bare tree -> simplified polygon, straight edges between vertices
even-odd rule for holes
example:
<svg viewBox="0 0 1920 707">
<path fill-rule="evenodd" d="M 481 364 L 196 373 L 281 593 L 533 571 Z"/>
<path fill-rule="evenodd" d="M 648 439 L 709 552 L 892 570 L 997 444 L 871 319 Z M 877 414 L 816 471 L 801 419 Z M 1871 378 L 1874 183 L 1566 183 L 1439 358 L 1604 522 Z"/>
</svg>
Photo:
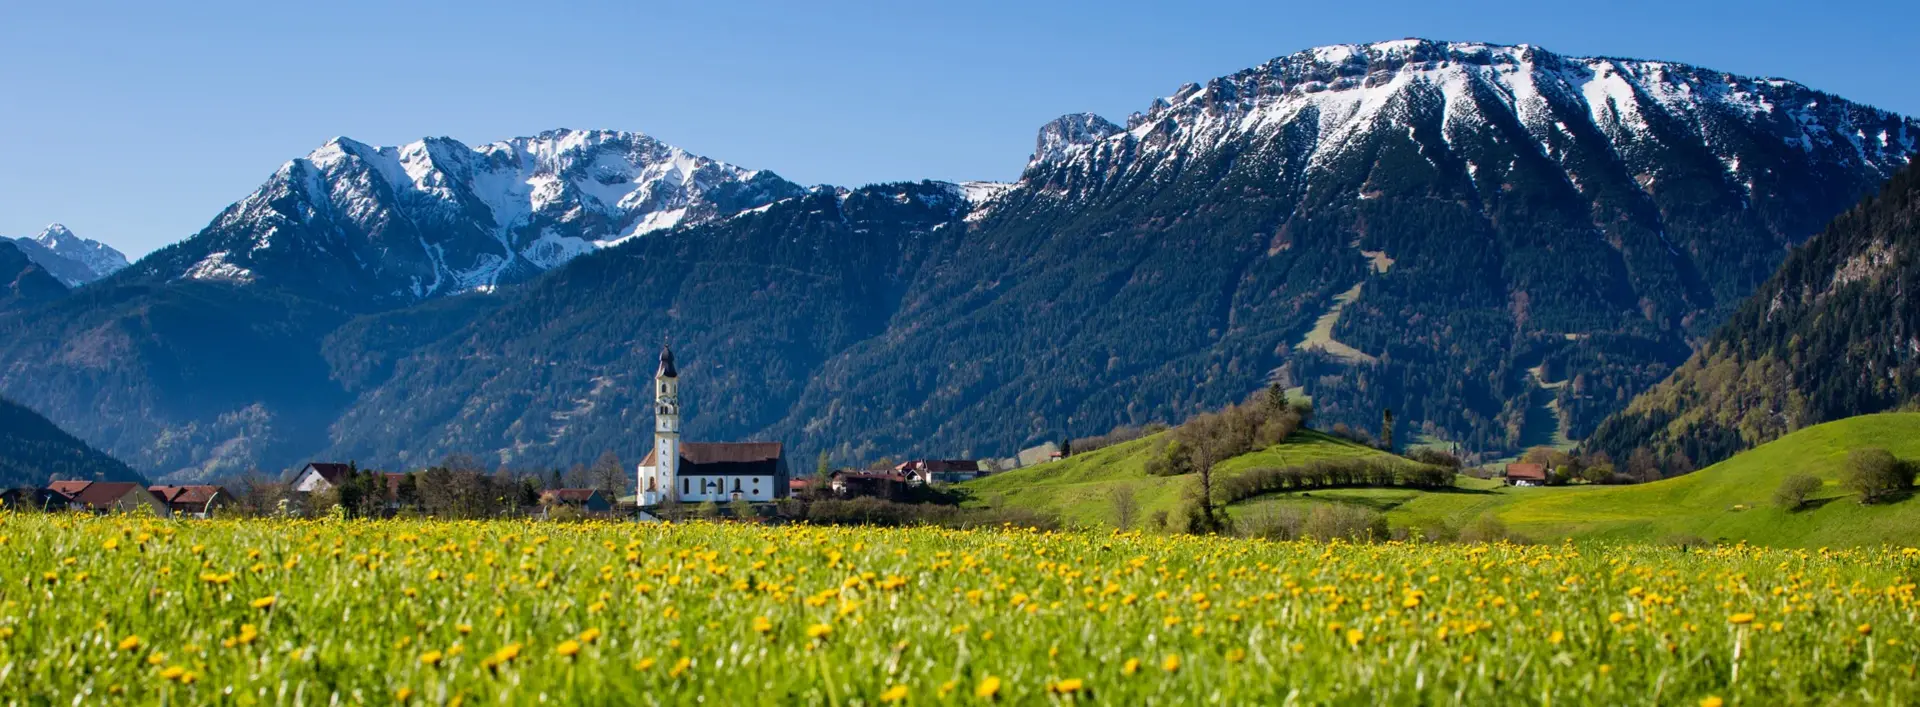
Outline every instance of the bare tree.
<svg viewBox="0 0 1920 707">
<path fill-rule="evenodd" d="M 1139 505 L 1136 497 L 1132 489 L 1123 487 L 1113 489 L 1110 493 L 1110 499 L 1113 508 L 1115 524 L 1120 530 L 1131 530 L 1138 521 Z"/>
<path fill-rule="evenodd" d="M 625 492 L 628 478 L 623 472 L 623 465 L 618 455 L 608 449 L 600 455 L 591 467 L 592 487 L 617 497 Z"/>
</svg>

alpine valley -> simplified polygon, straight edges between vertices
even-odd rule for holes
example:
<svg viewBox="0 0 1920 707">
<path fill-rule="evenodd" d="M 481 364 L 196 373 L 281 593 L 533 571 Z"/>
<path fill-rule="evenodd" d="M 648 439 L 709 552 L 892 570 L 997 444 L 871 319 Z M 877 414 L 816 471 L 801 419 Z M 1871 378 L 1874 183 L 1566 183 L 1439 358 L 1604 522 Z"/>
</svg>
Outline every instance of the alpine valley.
<svg viewBox="0 0 1920 707">
<path fill-rule="evenodd" d="M 1536 47 L 1407 40 L 1315 48 L 1177 91 L 1118 123 L 1085 113 L 1047 123 L 1017 182 L 810 186 L 690 154 L 637 133 L 555 131 L 474 148 L 440 137 L 393 149 L 337 139 L 286 165 L 194 236 L 64 295 L 43 273 L 16 262 L 0 301 L 0 390 L 147 475 L 175 482 L 295 465 L 316 456 L 411 467 L 460 451 L 510 466 L 558 466 L 611 450 L 632 461 L 648 450 L 648 383 L 661 339 L 679 352 L 689 437 L 785 440 L 802 459 L 822 450 L 849 460 L 889 455 L 1004 456 L 1029 443 L 1103 432 L 1119 424 L 1177 420 L 1278 381 L 1312 396 L 1318 421 L 1372 428 L 1392 408 L 1399 438 L 1454 442 L 1473 452 L 1500 453 L 1538 442 L 1581 439 L 1692 356 L 1696 346 L 1740 309 L 1798 246 L 1906 166 L 1920 143 L 1920 123 L 1781 79 L 1743 77 L 1670 62 L 1560 56 Z"/>
</svg>

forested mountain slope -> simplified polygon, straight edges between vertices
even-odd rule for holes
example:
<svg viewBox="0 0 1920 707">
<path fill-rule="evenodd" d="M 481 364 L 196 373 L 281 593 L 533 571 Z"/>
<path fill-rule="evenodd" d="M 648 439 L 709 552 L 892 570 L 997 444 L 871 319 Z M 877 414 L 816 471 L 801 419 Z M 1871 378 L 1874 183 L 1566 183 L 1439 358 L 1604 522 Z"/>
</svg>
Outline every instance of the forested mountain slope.
<svg viewBox="0 0 1920 707">
<path fill-rule="evenodd" d="M 42 266 L 33 260 L 11 241 L 0 239 L 0 314 L 55 300 L 65 295 L 68 288 Z"/>
<path fill-rule="evenodd" d="M 40 415 L 10 400 L 0 397 L 0 489 L 42 486 L 53 478 L 113 481 L 140 481 L 141 477 L 126 465 L 68 434 Z"/>
<path fill-rule="evenodd" d="M 1588 444 L 1622 459 L 1641 446 L 1662 457 L 1679 451 L 1703 466 L 1815 423 L 1920 405 L 1920 168 L 1908 167 L 1877 194 L 1837 217 L 1822 233 L 1795 251 L 1774 275 L 1713 336 L 1705 346 L 1670 377 L 1601 425 Z"/>
</svg>

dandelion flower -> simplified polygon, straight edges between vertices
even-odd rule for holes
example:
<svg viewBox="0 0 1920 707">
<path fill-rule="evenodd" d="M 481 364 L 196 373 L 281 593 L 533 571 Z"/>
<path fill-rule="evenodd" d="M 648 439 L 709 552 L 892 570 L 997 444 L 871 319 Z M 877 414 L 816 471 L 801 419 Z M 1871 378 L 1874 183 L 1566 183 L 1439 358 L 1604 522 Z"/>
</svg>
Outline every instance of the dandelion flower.
<svg viewBox="0 0 1920 707">
<path fill-rule="evenodd" d="M 1001 679 L 994 676 L 988 676 L 980 682 L 975 691 L 976 696 L 981 698 L 990 700 L 995 698 L 1001 688 Z"/>
<path fill-rule="evenodd" d="M 881 694 L 879 698 L 882 703 L 890 703 L 899 702 L 905 700 L 909 694 L 909 688 L 905 685 L 893 685 Z"/>
<path fill-rule="evenodd" d="M 1176 654 L 1167 654 L 1163 660 L 1161 666 L 1164 671 L 1169 673 L 1178 671 L 1181 665 L 1181 658 Z"/>
<path fill-rule="evenodd" d="M 1746 613 L 1736 613 L 1729 616 L 1728 621 L 1733 624 L 1738 625 L 1742 625 L 1749 624 L 1754 621 L 1755 617 L 1754 613 Z"/>
<path fill-rule="evenodd" d="M 825 624 L 815 624 L 808 627 L 806 634 L 811 639 L 821 639 L 823 640 L 831 635 L 833 631 L 832 626 Z"/>
<path fill-rule="evenodd" d="M 571 658 L 577 655 L 581 649 L 581 645 L 578 641 L 572 640 L 568 640 L 559 644 L 555 649 L 555 653 L 563 657 Z"/>
<path fill-rule="evenodd" d="M 443 660 L 444 654 L 440 651 L 436 650 L 432 650 L 422 654 L 419 658 L 420 663 L 430 667 L 438 665 Z"/>
<path fill-rule="evenodd" d="M 1861 636 L 1870 635 L 1873 631 L 1871 624 L 1863 623 L 1857 627 L 1857 631 Z"/>
<path fill-rule="evenodd" d="M 1061 694 L 1069 694 L 1078 692 L 1084 688 L 1084 680 L 1077 678 L 1069 678 L 1056 683 L 1051 687 L 1051 691 Z"/>
<path fill-rule="evenodd" d="M 128 652 L 138 650 L 142 644 L 142 639 L 137 635 L 129 635 L 121 640 L 117 645 L 118 649 L 123 652 Z"/>
<path fill-rule="evenodd" d="M 1130 658 L 1123 664 L 1122 671 L 1124 675 L 1133 675 L 1139 670 L 1140 664 L 1140 660 Z"/>
<path fill-rule="evenodd" d="M 753 620 L 752 627 L 754 632 L 763 634 L 768 633 L 772 630 L 773 626 L 771 621 L 766 616 L 758 616 Z"/>
<path fill-rule="evenodd" d="M 258 598 L 249 603 L 253 609 L 267 609 L 273 607 L 277 602 L 277 595 L 269 595 L 267 596 Z"/>
<path fill-rule="evenodd" d="M 1702 707 L 1722 707 L 1724 703 L 1723 698 L 1716 696 L 1709 696 L 1700 700 L 1698 704 Z"/>
</svg>

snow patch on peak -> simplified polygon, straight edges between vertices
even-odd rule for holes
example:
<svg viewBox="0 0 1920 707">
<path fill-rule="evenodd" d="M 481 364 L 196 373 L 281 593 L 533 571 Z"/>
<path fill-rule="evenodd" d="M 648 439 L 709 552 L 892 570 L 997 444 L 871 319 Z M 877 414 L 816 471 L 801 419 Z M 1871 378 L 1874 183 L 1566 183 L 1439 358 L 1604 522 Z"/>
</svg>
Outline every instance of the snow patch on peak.
<svg viewBox="0 0 1920 707">
<path fill-rule="evenodd" d="M 1031 161 L 1035 163 L 1046 163 L 1057 162 L 1099 141 L 1123 132 L 1121 127 L 1096 114 L 1091 113 L 1066 114 L 1042 126 L 1037 137 L 1035 151 Z"/>
</svg>

